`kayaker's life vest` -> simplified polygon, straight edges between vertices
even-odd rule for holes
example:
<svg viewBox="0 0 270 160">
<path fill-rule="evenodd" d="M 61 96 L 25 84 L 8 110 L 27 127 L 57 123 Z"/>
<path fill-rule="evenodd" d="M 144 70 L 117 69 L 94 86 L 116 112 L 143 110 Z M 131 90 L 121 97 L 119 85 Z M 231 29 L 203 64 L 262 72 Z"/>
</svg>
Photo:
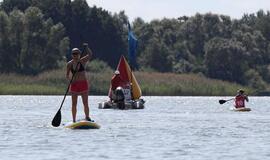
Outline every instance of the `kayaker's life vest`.
<svg viewBox="0 0 270 160">
<path fill-rule="evenodd" d="M 245 107 L 245 104 L 246 96 L 242 95 L 237 95 L 235 98 L 235 108 L 240 108 Z"/>
</svg>

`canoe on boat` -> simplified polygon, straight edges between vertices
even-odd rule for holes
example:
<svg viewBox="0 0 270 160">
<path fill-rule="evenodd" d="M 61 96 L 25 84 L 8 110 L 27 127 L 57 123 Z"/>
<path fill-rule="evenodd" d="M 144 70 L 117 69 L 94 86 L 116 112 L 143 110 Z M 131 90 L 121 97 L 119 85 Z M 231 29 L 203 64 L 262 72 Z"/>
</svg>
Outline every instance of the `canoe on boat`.
<svg viewBox="0 0 270 160">
<path fill-rule="evenodd" d="M 96 122 L 83 120 L 80 120 L 76 122 L 75 123 L 71 122 L 65 125 L 65 128 L 74 129 L 99 129 L 100 127 Z"/>
</svg>

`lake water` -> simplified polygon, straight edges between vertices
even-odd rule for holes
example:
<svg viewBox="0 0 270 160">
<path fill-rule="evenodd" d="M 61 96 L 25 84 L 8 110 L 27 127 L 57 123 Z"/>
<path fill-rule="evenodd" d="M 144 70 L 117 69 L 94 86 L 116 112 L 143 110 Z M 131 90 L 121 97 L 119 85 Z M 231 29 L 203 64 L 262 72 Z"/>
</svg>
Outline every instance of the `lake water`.
<svg viewBox="0 0 270 160">
<path fill-rule="evenodd" d="M 234 112 L 229 109 L 232 107 L 232 102 L 228 102 L 222 105 L 218 104 L 218 99 L 228 99 L 232 97 L 143 97 L 146 101 L 146 108 L 142 110 L 102 110 L 98 109 L 98 103 L 108 98 L 104 96 L 90 96 L 89 100 L 92 118 L 102 127 L 97 130 L 72 130 L 63 128 L 63 126 L 56 128 L 51 127 L 50 124 L 61 103 L 63 96 L 0 96 L 0 160 L 87 160 L 91 159 L 98 160 L 104 160 L 108 159 L 119 160 L 125 159 L 130 160 L 175 160 L 183 159 L 186 160 L 217 160 L 259 160 L 270 159 L 270 98 L 266 97 L 250 97 L 250 102 L 246 104 L 253 110 L 250 112 Z M 62 109 L 62 124 L 71 121 L 71 115 L 70 108 L 71 100 L 68 96 Z M 78 114 L 78 118 L 84 118 L 81 101 L 79 99 Z"/>
</svg>

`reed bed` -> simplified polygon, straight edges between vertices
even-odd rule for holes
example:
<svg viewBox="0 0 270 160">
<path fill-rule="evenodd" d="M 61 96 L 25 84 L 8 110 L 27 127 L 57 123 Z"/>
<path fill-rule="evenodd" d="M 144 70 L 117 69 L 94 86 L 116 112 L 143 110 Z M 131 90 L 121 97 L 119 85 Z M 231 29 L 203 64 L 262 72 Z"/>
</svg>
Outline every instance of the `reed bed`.
<svg viewBox="0 0 270 160">
<path fill-rule="evenodd" d="M 240 85 L 235 83 L 231 83 L 219 80 L 211 79 L 207 78 L 203 76 L 192 74 L 182 74 L 162 73 L 158 73 L 154 72 L 150 73 L 140 72 L 135 73 L 137 79 L 140 83 L 142 91 L 147 95 L 158 95 L 181 96 L 218 96 L 231 95 L 229 96 L 235 95 L 237 90 L 240 88 L 247 90 L 247 92 L 252 91 L 252 89 Z"/>
<path fill-rule="evenodd" d="M 230 96 L 235 95 L 237 89 L 242 88 L 252 93 L 252 89 L 240 85 L 219 80 L 210 79 L 199 75 L 191 74 L 176 74 L 168 73 L 146 72 L 134 72 L 135 76 L 137 80 L 140 85 L 143 95 L 146 96 L 150 95 L 155 96 L 226 96 L 226 95 Z M 59 69 L 42 73 L 36 76 L 27 76 L 15 74 L 0 74 L 0 94 L 3 95 L 61 95 L 65 94 L 66 89 L 69 82 L 65 78 L 65 69 Z M 113 72 L 111 71 L 106 71 L 104 72 L 90 72 L 89 71 L 87 75 L 90 83 L 90 95 L 107 95 L 110 86 L 110 82 Z"/>
</svg>

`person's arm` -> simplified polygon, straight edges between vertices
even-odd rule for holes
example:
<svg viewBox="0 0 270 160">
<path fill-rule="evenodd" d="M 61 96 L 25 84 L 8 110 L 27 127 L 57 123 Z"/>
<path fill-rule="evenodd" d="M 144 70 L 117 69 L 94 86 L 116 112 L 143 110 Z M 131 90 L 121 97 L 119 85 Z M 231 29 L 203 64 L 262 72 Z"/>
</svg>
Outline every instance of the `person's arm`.
<svg viewBox="0 0 270 160">
<path fill-rule="evenodd" d="M 69 61 L 67 64 L 66 73 L 66 77 L 69 81 L 70 79 L 70 75 L 71 67 L 71 63 Z"/>
<path fill-rule="evenodd" d="M 87 43 L 84 43 L 83 45 L 85 48 L 86 55 L 81 58 L 80 61 L 83 63 L 85 63 L 90 60 L 93 54 L 91 49 L 89 48 Z"/>
<path fill-rule="evenodd" d="M 249 101 L 248 97 L 249 96 L 245 95 L 245 98 L 247 102 Z"/>
<path fill-rule="evenodd" d="M 114 75 L 111 80 L 111 88 L 113 92 L 115 90 L 117 86 L 116 85 L 116 76 Z"/>
</svg>

